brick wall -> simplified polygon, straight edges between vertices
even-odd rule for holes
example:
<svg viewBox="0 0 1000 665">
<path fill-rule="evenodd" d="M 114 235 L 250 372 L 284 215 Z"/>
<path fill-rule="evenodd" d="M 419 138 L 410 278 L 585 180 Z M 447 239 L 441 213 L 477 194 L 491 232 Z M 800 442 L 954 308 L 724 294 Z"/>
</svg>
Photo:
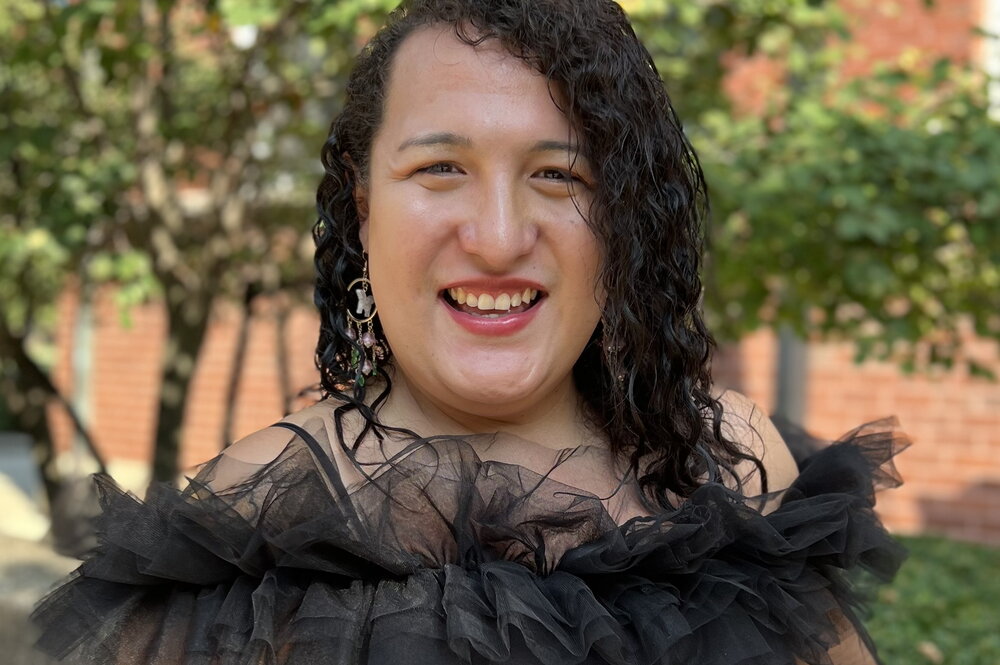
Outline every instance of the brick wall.
<svg viewBox="0 0 1000 665">
<path fill-rule="evenodd" d="M 803 424 L 813 435 L 832 440 L 861 424 L 889 416 L 896 416 L 914 444 L 897 458 L 897 467 L 906 482 L 901 488 L 879 495 L 879 512 L 892 528 L 901 532 L 935 532 L 978 542 L 1000 543 L 1000 383 L 970 376 L 962 370 L 906 375 L 893 364 L 871 361 L 855 365 L 851 344 L 809 344 L 806 354 L 806 410 Z M 715 376 L 719 385 L 737 388 L 769 411 L 774 405 L 777 340 L 771 332 L 761 331 L 726 349 L 719 355 Z M 996 344 L 972 340 L 968 341 L 979 359 L 1000 372 L 1000 357 Z"/>
<path fill-rule="evenodd" d="M 125 319 L 108 289 L 96 295 L 93 307 L 94 342 L 91 387 L 90 423 L 103 455 L 112 460 L 151 460 L 159 385 L 161 348 L 165 341 L 166 323 L 164 308 L 155 302 L 130 309 Z M 237 306 L 224 302 L 215 306 L 192 383 L 184 423 L 181 467 L 189 468 L 215 455 L 222 447 L 226 400 L 242 313 Z M 279 381 L 276 347 L 279 312 L 276 302 L 260 300 L 254 310 L 248 334 L 246 360 L 238 387 L 233 432 L 236 439 L 279 420 L 283 414 L 283 399 Z M 295 307 L 285 322 L 291 388 L 297 393 L 319 381 L 311 360 L 319 324 L 309 308 Z M 72 350 L 73 330 L 80 312 L 76 296 L 68 292 L 61 300 L 56 342 L 59 352 L 55 380 L 68 395 L 73 387 Z M 68 449 L 72 430 L 66 418 L 55 409 L 52 420 L 59 448 Z"/>
</svg>

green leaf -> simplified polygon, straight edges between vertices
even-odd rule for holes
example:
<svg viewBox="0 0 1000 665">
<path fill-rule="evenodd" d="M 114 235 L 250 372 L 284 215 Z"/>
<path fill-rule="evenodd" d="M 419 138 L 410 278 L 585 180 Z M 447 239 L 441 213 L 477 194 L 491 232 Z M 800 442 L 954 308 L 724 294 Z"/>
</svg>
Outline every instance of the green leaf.
<svg viewBox="0 0 1000 665">
<path fill-rule="evenodd" d="M 264 26 L 272 24 L 280 14 L 279 6 L 275 0 L 220 0 L 218 4 L 220 13 L 226 25 L 232 27 L 245 25 Z"/>
</svg>

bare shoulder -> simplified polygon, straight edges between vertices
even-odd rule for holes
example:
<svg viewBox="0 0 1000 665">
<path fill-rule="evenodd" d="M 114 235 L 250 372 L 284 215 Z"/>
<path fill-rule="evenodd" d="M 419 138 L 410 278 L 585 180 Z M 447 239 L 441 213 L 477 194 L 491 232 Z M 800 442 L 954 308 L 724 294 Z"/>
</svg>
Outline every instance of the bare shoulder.
<svg viewBox="0 0 1000 665">
<path fill-rule="evenodd" d="M 285 449 L 294 435 L 291 431 L 274 427 L 268 427 L 247 435 L 225 448 L 220 455 L 206 466 L 200 474 L 201 480 L 214 492 L 240 487 L 260 470 L 275 461 Z"/>
<path fill-rule="evenodd" d="M 723 433 L 762 463 L 767 475 L 767 491 L 772 492 L 787 488 L 798 475 L 797 466 L 786 444 L 766 413 L 751 400 L 739 392 L 728 390 L 718 397 L 723 409 Z M 748 496 L 761 493 L 762 485 L 756 466 L 748 460 L 738 465 L 736 470 L 744 484 L 744 491 Z"/>
<path fill-rule="evenodd" d="M 224 456 L 248 464 L 267 464 L 275 460 L 297 434 L 288 428 L 273 425 L 257 431 L 236 441 L 225 449 Z M 299 426 L 308 430 L 317 428 L 310 424 L 318 420 L 325 424 L 332 421 L 332 414 L 337 404 L 329 400 L 323 400 L 286 416 L 277 422 Z M 353 419 L 345 418 L 347 434 L 353 427 Z"/>
<path fill-rule="evenodd" d="M 216 489 L 238 486 L 262 469 L 276 461 L 288 447 L 291 442 L 299 436 L 293 429 L 280 426 L 276 423 L 247 435 L 228 446 L 219 457 L 212 469 L 211 488 Z M 297 426 L 309 432 L 322 446 L 327 443 L 333 427 L 333 412 L 338 405 L 328 399 L 287 415 L 278 422 Z M 354 419 L 344 418 L 345 435 L 350 435 L 355 428 Z M 329 446 L 328 454 L 338 462 L 339 446 Z"/>
<path fill-rule="evenodd" d="M 244 463 L 261 465 L 270 463 L 276 459 L 285 448 L 294 435 L 289 430 L 272 426 L 259 430 L 238 440 L 226 448 L 223 452 L 224 457 Z"/>
</svg>

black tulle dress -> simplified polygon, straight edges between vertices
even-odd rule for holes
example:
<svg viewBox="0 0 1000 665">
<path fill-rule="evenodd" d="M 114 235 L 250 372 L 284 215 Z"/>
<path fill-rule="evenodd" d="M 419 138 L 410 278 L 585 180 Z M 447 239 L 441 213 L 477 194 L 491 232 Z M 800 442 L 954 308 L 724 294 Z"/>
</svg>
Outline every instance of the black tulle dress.
<svg viewBox="0 0 1000 665">
<path fill-rule="evenodd" d="M 184 491 L 156 485 L 143 502 L 120 490 L 109 478 L 98 478 L 103 503 L 99 547 L 67 581 L 42 600 L 33 617 L 42 629 L 40 648 L 69 662 L 133 665 L 258 665 L 511 663 L 557 665 L 575 663 L 708 665 L 830 663 L 829 649 L 844 638 L 868 640 L 858 619 L 858 578 L 889 579 L 903 555 L 873 514 L 874 488 L 898 483 L 890 461 L 903 440 L 890 421 L 863 426 L 807 459 L 797 480 L 768 509 L 720 485 L 705 485 L 675 511 L 651 514 L 635 501 L 634 486 L 608 481 L 603 449 L 554 450 L 501 436 L 439 439 L 415 443 L 392 454 L 389 463 L 366 468 L 370 479 L 350 479 L 340 471 L 344 453 L 328 417 L 296 417 L 265 431 L 288 442 L 275 460 L 257 465 L 224 454 L 205 465 Z"/>
</svg>

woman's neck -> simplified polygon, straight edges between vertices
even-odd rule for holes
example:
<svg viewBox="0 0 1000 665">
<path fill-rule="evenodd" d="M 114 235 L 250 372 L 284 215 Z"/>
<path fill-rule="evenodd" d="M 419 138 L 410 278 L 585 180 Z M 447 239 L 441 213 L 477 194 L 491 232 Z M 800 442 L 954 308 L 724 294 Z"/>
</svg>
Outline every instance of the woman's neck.
<svg viewBox="0 0 1000 665">
<path fill-rule="evenodd" d="M 584 402 L 570 379 L 554 391 L 550 398 L 535 404 L 527 411 L 495 416 L 489 413 L 464 411 L 450 404 L 440 402 L 408 381 L 403 373 L 397 369 L 391 372 L 392 389 L 386 402 L 379 412 L 379 418 L 386 425 L 404 427 L 422 436 L 505 432 L 546 447 L 555 449 L 572 448 L 580 445 L 605 446 L 606 442 L 602 434 L 591 427 Z"/>
</svg>

